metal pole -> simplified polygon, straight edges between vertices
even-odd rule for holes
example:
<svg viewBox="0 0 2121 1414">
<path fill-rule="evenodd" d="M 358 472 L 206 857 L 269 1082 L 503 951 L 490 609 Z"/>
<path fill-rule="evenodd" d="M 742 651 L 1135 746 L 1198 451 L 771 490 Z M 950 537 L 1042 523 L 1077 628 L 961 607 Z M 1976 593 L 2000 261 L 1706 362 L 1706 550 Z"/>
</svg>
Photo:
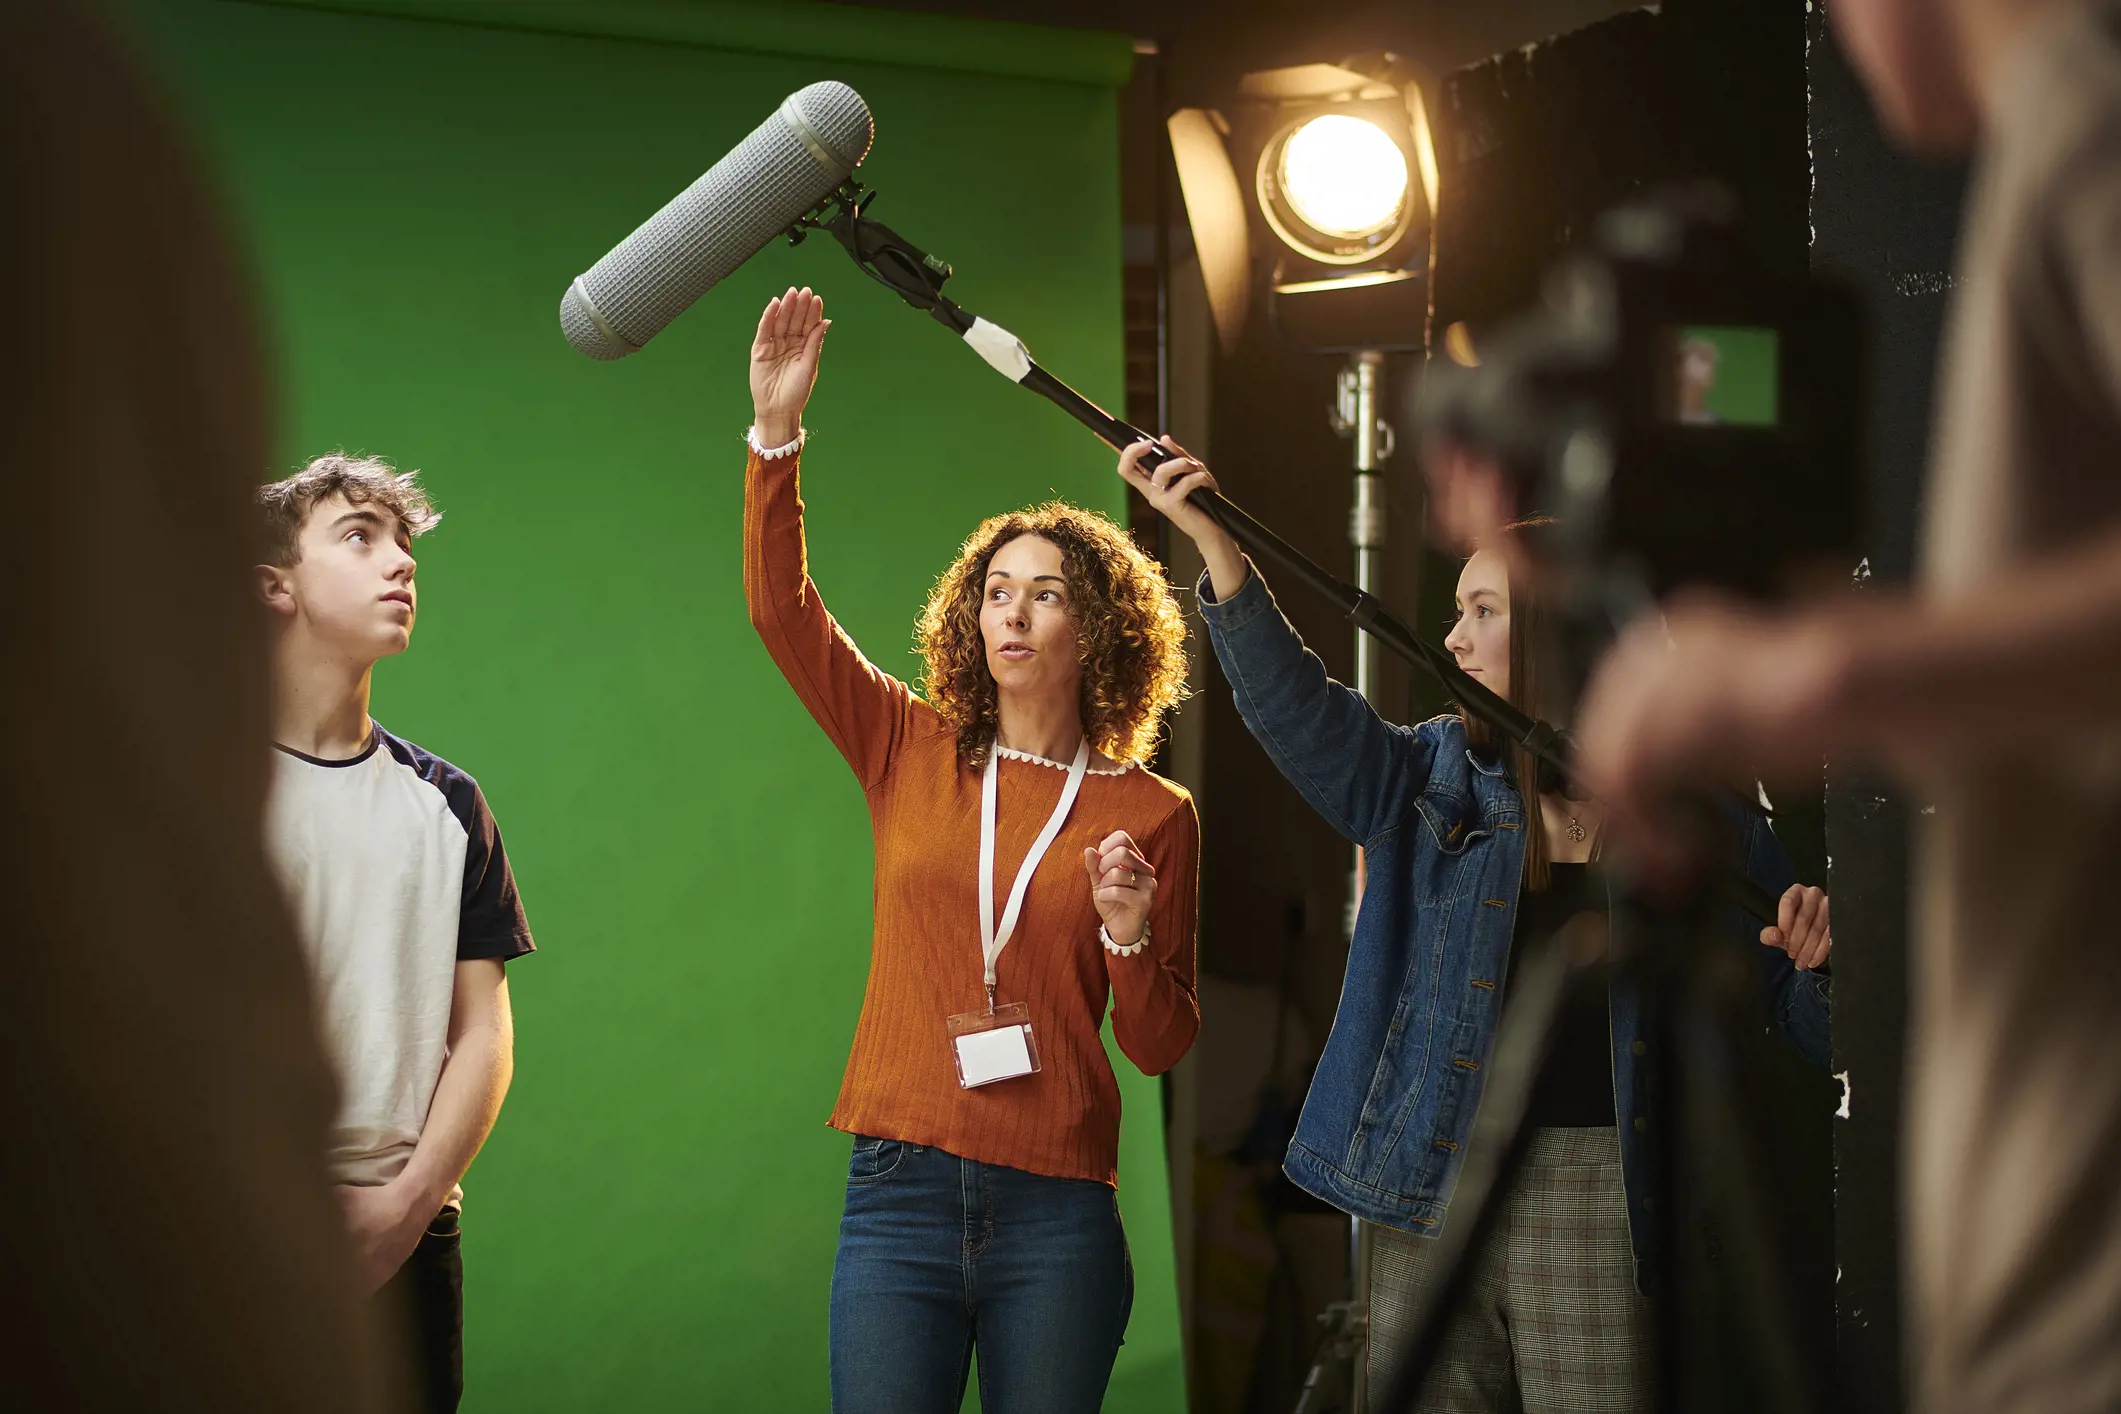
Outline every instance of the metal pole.
<svg viewBox="0 0 2121 1414">
<path fill-rule="evenodd" d="M 1393 433 L 1378 415 L 1385 354 L 1374 349 L 1356 353 L 1343 376 L 1344 385 L 1351 383 L 1351 428 L 1355 449 L 1354 501 L 1350 519 L 1350 539 L 1355 551 L 1357 587 L 1374 594 L 1378 591 L 1385 530 L 1384 484 L 1377 468 L 1391 455 Z M 1356 635 L 1355 688 L 1367 698 L 1375 695 L 1377 663 L 1375 645 L 1362 633 Z"/>
<path fill-rule="evenodd" d="M 1393 431 L 1379 416 L 1385 355 L 1376 349 L 1356 352 L 1338 376 L 1334 429 L 1354 442 L 1354 495 L 1349 524 L 1350 543 L 1355 551 L 1356 587 L 1370 594 L 1378 592 L 1385 532 L 1384 484 L 1377 469 L 1393 450 Z M 1349 1254 L 1350 1312 L 1355 1335 L 1350 1404 L 1352 1414 L 1363 1414 L 1368 1405 L 1367 1356 L 1370 1238 L 1363 1221 L 1351 1217 Z M 1355 633 L 1354 688 L 1373 702 L 1378 688 L 1377 645 L 1360 629 Z M 1344 933 L 1351 944 L 1363 880 L 1361 850 L 1358 846 L 1351 870 L 1344 921 Z"/>
</svg>

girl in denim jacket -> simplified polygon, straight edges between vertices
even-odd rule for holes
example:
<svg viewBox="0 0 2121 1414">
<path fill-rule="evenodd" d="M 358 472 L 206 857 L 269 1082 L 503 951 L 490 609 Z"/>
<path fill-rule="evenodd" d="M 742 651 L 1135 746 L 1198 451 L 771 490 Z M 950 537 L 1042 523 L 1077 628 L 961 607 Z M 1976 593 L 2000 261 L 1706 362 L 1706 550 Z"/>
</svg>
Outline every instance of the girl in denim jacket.
<svg viewBox="0 0 2121 1414">
<path fill-rule="evenodd" d="M 1144 443 L 1122 455 L 1119 473 L 1200 547 L 1207 566 L 1198 601 L 1244 722 L 1285 776 L 1329 824 L 1364 848 L 1367 880 L 1338 1011 L 1283 1167 L 1293 1183 L 1376 1226 L 1371 1272 L 1369 1365 L 1374 1389 L 1388 1381 L 1433 1277 L 1433 1253 L 1478 1103 L 1496 1021 L 1509 990 L 1512 943 L 1542 936 L 1609 900 L 1596 870 L 1598 807 L 1515 785 L 1536 778 L 1529 756 L 1455 713 L 1408 728 L 1387 723 L 1308 652 L 1233 539 L 1187 499 L 1214 477 L 1166 439 L 1178 458 L 1143 471 Z M 1633 985 L 1619 981 L 1562 1016 L 1552 1058 L 1531 1101 L 1532 1148 L 1425 1389 L 1423 1408 L 1632 1411 L 1651 1406 L 1648 1308 L 1639 1291 L 1658 1239 L 1657 1193 L 1644 1137 L 1658 1116 L 1643 1082 L 1649 1035 Z M 1756 964 L 1770 1021 L 1798 1049 L 1822 1066 L 1828 1057 L 1826 960 L 1831 946 L 1825 894 L 1798 884 L 1766 823 L 1749 815 L 1743 823 L 1748 874 L 1780 899 L 1778 924 L 1761 930 L 1733 907 L 1727 931 Z M 1461 575 L 1449 647 L 1463 669 L 1524 711 L 1552 720 L 1559 707 L 1545 609 L 1492 548 L 1472 556 Z"/>
</svg>

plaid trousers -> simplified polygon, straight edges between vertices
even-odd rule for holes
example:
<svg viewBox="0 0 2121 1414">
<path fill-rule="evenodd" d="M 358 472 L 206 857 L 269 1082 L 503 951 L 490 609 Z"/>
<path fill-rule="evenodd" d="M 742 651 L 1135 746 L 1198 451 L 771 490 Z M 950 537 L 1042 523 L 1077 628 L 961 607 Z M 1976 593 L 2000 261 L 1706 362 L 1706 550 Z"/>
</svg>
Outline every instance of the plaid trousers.
<svg viewBox="0 0 2121 1414">
<path fill-rule="evenodd" d="M 1637 1414 L 1651 1407 L 1650 1317 L 1647 1304 L 1636 1290 L 1616 1128 L 1541 1129 L 1489 1243 L 1478 1259 L 1472 1282 L 1415 1408 L 1422 1414 L 1475 1414 L 1522 1409 L 1525 1414 Z M 1372 1399 L 1380 1398 L 1408 1342 L 1435 1267 L 1435 1239 L 1380 1226 L 1372 1228 L 1368 1370 Z"/>
</svg>

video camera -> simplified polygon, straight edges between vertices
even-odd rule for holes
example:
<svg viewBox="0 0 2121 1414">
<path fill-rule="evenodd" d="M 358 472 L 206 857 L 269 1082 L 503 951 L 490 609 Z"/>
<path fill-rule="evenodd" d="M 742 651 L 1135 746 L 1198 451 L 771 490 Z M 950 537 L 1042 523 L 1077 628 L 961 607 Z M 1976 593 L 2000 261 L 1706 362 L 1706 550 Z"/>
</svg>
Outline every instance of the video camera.
<svg viewBox="0 0 2121 1414">
<path fill-rule="evenodd" d="M 1762 269 L 1738 239 L 1733 199 L 1707 185 L 1662 193 L 1607 212 L 1587 245 L 1548 272 L 1542 304 L 1475 342 L 1461 325 L 1445 331 L 1425 377 L 1417 420 L 1424 444 L 1447 443 L 1493 459 L 1515 483 L 1517 505 L 1557 517 L 1556 536 L 1579 559 L 1629 573 L 1652 596 L 1695 583 L 1762 598 L 1787 593 L 1804 573 L 1826 566 L 1848 574 L 1861 530 L 1859 325 L 1852 293 L 1826 281 L 1780 279 Z"/>
</svg>

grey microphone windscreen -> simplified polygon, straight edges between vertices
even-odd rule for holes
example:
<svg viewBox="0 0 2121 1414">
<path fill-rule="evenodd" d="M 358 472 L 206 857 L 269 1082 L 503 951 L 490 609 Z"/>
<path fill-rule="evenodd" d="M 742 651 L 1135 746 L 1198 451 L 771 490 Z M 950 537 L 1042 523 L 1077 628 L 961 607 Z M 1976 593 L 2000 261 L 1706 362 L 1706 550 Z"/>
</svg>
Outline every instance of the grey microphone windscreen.
<svg viewBox="0 0 2121 1414">
<path fill-rule="evenodd" d="M 568 286 L 561 305 L 561 324 L 569 343 L 592 358 L 612 361 L 636 351 L 701 295 L 829 196 L 866 156 L 873 138 L 873 120 L 867 105 L 849 85 L 826 80 L 800 89 L 740 144 Z"/>
</svg>

